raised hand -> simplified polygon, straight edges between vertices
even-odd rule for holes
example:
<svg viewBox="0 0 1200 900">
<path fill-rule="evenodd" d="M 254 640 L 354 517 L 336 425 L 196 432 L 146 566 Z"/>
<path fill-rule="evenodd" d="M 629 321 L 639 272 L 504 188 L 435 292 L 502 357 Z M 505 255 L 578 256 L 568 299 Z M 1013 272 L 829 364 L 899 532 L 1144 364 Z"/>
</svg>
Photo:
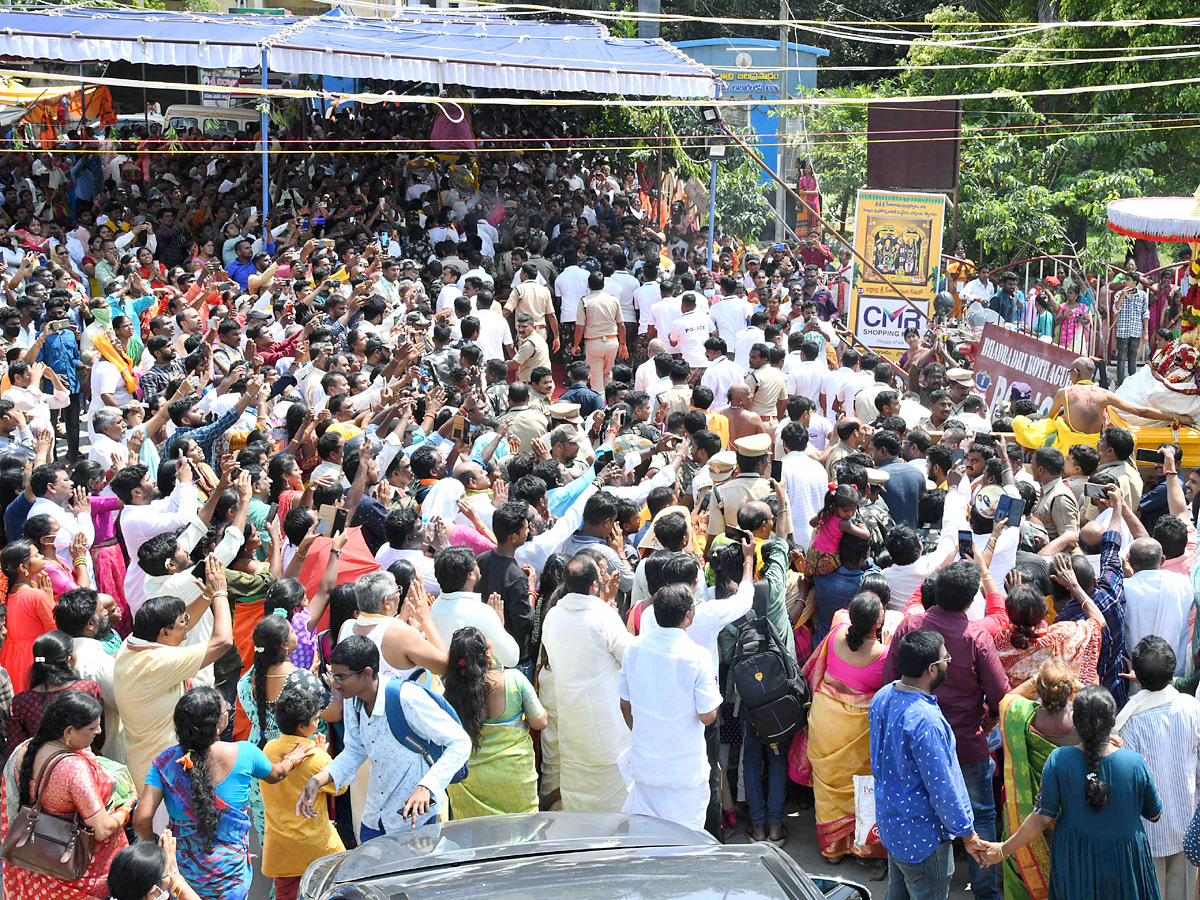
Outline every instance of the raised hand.
<svg viewBox="0 0 1200 900">
<path fill-rule="evenodd" d="M 210 596 L 220 592 L 227 592 L 227 581 L 224 567 L 220 560 L 213 554 L 209 554 L 205 559 L 205 592 Z"/>
<path fill-rule="evenodd" d="M 498 616 L 503 627 L 505 620 L 504 605 L 500 594 L 496 592 L 492 592 L 488 598 L 487 603 Z"/>
</svg>

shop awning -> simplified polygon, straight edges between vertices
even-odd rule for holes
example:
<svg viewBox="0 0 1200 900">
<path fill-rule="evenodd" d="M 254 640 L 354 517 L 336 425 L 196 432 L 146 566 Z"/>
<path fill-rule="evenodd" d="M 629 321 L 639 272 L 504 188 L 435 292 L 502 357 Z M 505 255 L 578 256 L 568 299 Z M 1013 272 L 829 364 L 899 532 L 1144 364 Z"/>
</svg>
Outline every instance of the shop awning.
<svg viewBox="0 0 1200 900">
<path fill-rule="evenodd" d="M 46 11 L 5 13 L 0 28 L 0 55 L 72 63 L 121 60 L 152 65 L 195 66 L 206 68 L 259 68 L 265 48 L 270 70 L 484 88 L 687 98 L 714 98 L 716 91 L 714 74 L 662 40 L 614 38 L 599 25 L 513 20 L 502 16 L 416 8 L 391 19 L 365 19 L 336 14 L 301 18 L 273 16 L 191 14 L 129 9 L 75 8 Z"/>
</svg>

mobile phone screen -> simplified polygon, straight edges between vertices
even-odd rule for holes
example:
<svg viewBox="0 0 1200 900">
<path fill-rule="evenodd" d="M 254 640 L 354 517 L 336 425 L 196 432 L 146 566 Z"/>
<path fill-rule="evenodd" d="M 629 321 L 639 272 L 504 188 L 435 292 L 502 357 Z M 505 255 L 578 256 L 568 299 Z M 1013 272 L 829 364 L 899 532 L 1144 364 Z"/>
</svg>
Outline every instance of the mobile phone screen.
<svg viewBox="0 0 1200 900">
<path fill-rule="evenodd" d="M 1107 498 L 1107 493 L 1104 485 L 1094 484 L 1089 483 L 1084 485 L 1084 495 L 1090 498 L 1103 500 Z"/>
<path fill-rule="evenodd" d="M 963 557 L 969 558 L 973 558 L 975 547 L 973 533 L 967 530 L 960 530 L 958 534 L 959 552 Z"/>
<path fill-rule="evenodd" d="M 782 482 L 783 475 L 782 470 L 782 460 L 777 460 L 772 461 L 771 477 L 777 482 Z"/>
<path fill-rule="evenodd" d="M 1136 462 L 1153 465 L 1162 464 L 1164 461 L 1164 455 L 1161 451 L 1144 448 L 1138 448 L 1135 452 Z"/>
</svg>

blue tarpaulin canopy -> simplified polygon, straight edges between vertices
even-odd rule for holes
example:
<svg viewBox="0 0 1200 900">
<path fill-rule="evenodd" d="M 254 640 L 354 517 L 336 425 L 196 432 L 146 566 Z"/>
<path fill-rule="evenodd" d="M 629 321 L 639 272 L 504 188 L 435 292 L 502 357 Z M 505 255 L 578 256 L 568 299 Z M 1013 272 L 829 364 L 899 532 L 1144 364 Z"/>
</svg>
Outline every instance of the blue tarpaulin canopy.
<svg viewBox="0 0 1200 900">
<path fill-rule="evenodd" d="M 593 24 L 524 21 L 495 15 L 403 7 L 394 19 L 366 19 L 337 14 L 303 17 L 192 14 L 130 9 L 95 9 L 77 7 L 35 12 L 5 12 L 0 19 L 0 55 L 75 63 L 118 60 L 155 65 L 259 68 L 265 51 L 272 71 L 528 91 L 583 92 L 637 96 L 712 98 L 716 92 L 714 74 L 662 40 L 613 38 L 604 27 Z"/>
</svg>

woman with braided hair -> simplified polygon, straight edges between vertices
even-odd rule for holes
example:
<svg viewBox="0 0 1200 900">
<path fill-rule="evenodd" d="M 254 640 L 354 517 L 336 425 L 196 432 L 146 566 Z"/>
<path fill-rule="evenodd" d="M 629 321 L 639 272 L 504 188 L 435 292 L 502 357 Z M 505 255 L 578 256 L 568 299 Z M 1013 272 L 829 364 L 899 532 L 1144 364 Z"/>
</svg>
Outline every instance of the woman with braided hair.
<svg viewBox="0 0 1200 900">
<path fill-rule="evenodd" d="M 466 626 L 455 631 L 449 647 L 449 663 L 444 678 L 446 699 L 454 709 L 472 743 L 472 753 L 468 761 L 468 776 L 461 782 L 450 784 L 447 790 L 453 815 L 455 819 L 492 815 L 536 812 L 538 808 L 537 775 L 530 729 L 540 730 L 546 727 L 548 717 L 529 681 L 517 669 L 504 669 L 495 662 L 490 641 L 478 627 Z"/>
<path fill-rule="evenodd" d="M 179 868 L 186 881 L 204 900 L 246 900 L 252 879 L 248 840 L 251 821 L 246 811 L 252 781 L 259 779 L 273 784 L 285 778 L 311 750 L 301 746 L 274 765 L 255 744 L 248 742 L 223 742 L 218 739 L 232 713 L 218 690 L 203 686 L 186 692 L 176 705 L 173 718 L 179 743 L 157 756 L 150 770 L 134 816 L 134 829 L 143 841 L 154 840 L 152 821 L 158 806 L 165 801 L 171 828 L 177 838 Z"/>
<path fill-rule="evenodd" d="M 983 865 L 993 865 L 1021 852 L 1053 824 L 1054 830 L 1050 843 L 1050 878 L 1030 896 L 1048 896 L 1060 900 L 1096 900 L 1114 896 L 1127 900 L 1160 900 L 1160 889 L 1142 819 L 1156 821 L 1163 808 L 1148 765 L 1140 754 L 1121 748 L 1111 740 L 1118 707 L 1106 687 L 1092 685 L 1078 691 L 1071 712 L 1079 746 L 1061 746 L 1050 753 L 1042 773 L 1039 799 L 1015 833 L 1002 843 L 991 843 L 976 856 Z"/>
<path fill-rule="evenodd" d="M 253 630 L 254 651 L 253 664 L 237 683 L 237 699 L 250 723 L 249 741 L 261 749 L 270 741 L 280 737 L 280 732 L 273 710 L 274 702 L 285 687 L 295 686 L 315 693 L 321 699 L 321 709 L 326 710 L 332 698 L 321 680 L 311 671 L 297 667 L 290 658 L 297 645 L 297 636 L 283 608 L 276 608 L 275 613 L 260 620 Z M 261 839 L 264 833 L 264 808 L 257 780 L 251 786 L 249 805 L 256 830 Z M 326 734 L 323 721 L 318 732 Z"/>
</svg>

